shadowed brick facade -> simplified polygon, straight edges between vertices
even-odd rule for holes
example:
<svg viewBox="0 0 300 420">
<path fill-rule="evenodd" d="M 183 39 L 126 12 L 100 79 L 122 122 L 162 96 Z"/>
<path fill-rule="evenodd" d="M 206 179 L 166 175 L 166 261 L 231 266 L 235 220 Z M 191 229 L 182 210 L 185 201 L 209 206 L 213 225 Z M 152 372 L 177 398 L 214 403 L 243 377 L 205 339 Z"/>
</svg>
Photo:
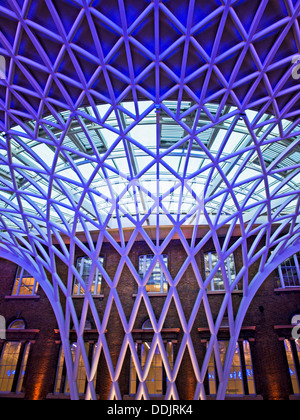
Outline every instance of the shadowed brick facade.
<svg viewBox="0 0 300 420">
<path fill-rule="evenodd" d="M 294 398 L 286 355 L 283 342 L 284 338 L 291 339 L 291 329 L 287 327 L 291 322 L 291 316 L 300 311 L 299 291 L 290 291 L 275 289 L 275 279 L 278 275 L 277 269 L 267 280 L 259 290 L 246 315 L 240 338 L 249 340 L 251 350 L 256 390 L 256 397 L 242 396 L 238 398 L 289 399 Z M 32 341 L 22 392 L 17 394 L 0 395 L 3 398 L 45 399 L 50 398 L 69 398 L 63 394 L 53 395 L 61 342 L 54 314 L 46 296 L 40 286 L 36 297 L 11 296 L 12 288 L 16 273 L 17 265 L 2 259 L 1 265 L 2 292 L 0 298 L 0 313 L 6 317 L 8 325 L 14 318 L 23 318 L 26 323 L 26 329 L 7 333 L 7 339 L 11 340 Z M 115 367 L 117 363 L 124 338 L 124 330 L 117 310 L 113 302 L 106 334 L 108 347 Z M 179 374 L 176 383 L 180 399 L 185 400 L 193 400 L 196 384 L 193 366 L 187 348 L 184 353 Z M 192 270 L 188 269 L 177 288 L 186 318 L 190 316 L 199 289 Z M 126 317 L 130 319 L 137 292 L 137 285 L 127 266 L 122 273 L 121 280 L 117 288 Z M 204 359 L 206 352 L 206 344 L 210 335 L 204 309 L 200 307 L 191 334 L 199 363 Z M 182 338 L 182 329 L 174 301 L 172 301 L 162 331 L 163 339 L 172 341 L 175 360 Z M 171 275 L 175 277 L 187 256 L 179 241 L 173 240 L 165 250 Z M 102 353 L 97 371 L 96 389 L 98 398 L 104 400 L 108 398 L 111 386 L 106 360 Z M 134 325 L 133 336 L 136 341 L 152 340 L 154 333 L 142 329 L 142 325 L 150 317 L 145 306 L 142 302 Z M 104 266 L 109 276 L 113 278 L 120 258 L 110 244 L 104 244 L 100 254 L 104 259 Z M 123 399 L 134 399 L 129 395 L 130 377 L 130 351 L 127 350 L 119 382 Z M 110 290 L 104 280 L 102 284 L 101 297 L 95 297 L 95 303 L 101 320 L 106 309 Z M 210 292 L 208 296 L 214 319 L 216 319 L 225 294 L 221 292 Z M 146 243 L 136 242 L 129 256 L 138 270 L 139 256 L 150 252 Z M 162 294 L 149 297 L 155 314 L 158 319 L 167 296 Z M 98 339 L 94 325 L 84 333 L 84 341 L 95 343 Z M 204 252 L 211 250 L 212 245 L 208 244 L 206 248 L 196 257 L 204 277 Z M 236 291 L 233 297 L 234 312 L 238 310 L 242 297 L 241 291 Z M 219 332 L 219 339 L 229 339 L 229 328 L 223 327 Z M 82 310 L 83 298 L 79 296 L 74 303 L 79 315 Z M 67 276 L 67 269 L 61 264 L 57 269 L 62 279 Z M 241 264 L 239 248 L 235 254 L 236 265 Z M 71 327 L 70 340 L 76 340 L 76 336 Z M 82 253 L 77 249 L 76 256 L 81 257 Z M 93 319 L 92 314 L 88 314 L 87 319 Z M 253 276 L 257 267 L 252 266 Z M 5 343 L 2 339 L 1 346 Z"/>
</svg>

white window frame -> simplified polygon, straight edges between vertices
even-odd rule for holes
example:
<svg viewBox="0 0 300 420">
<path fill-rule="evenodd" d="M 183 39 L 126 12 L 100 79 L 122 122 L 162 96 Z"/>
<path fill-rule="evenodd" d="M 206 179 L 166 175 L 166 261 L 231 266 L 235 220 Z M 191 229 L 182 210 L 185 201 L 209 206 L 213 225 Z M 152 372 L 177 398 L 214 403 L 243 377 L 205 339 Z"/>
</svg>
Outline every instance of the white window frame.
<svg viewBox="0 0 300 420">
<path fill-rule="evenodd" d="M 235 280 L 236 278 L 236 269 L 234 256 L 233 252 L 225 261 L 225 267 L 229 281 L 230 286 Z M 210 251 L 212 252 L 207 252 L 204 254 L 205 274 L 206 280 L 215 267 L 212 260 L 214 255 L 218 261 L 218 256 L 216 252 L 214 251 Z M 223 286 L 222 288 L 218 288 L 217 286 L 217 282 L 214 277 L 211 281 L 208 287 L 208 290 L 213 292 L 216 291 L 225 291 L 225 285 L 223 277 L 223 274 L 220 267 L 216 274 L 217 275 L 218 271 L 221 275 L 221 277 L 223 282 Z M 231 268 L 231 263 L 233 263 L 234 271 L 234 273 L 232 273 Z M 239 290 L 237 285 L 234 290 Z M 207 261 L 208 263 L 208 271 L 207 268 Z"/>
<path fill-rule="evenodd" d="M 101 296 L 102 286 L 102 275 L 99 270 L 96 266 L 94 280 L 93 279 L 93 284 L 94 290 L 93 288 L 92 295 L 95 296 Z M 85 296 L 85 290 L 82 285 L 78 280 L 76 277 L 74 278 L 72 295 L 75 296 Z M 77 260 L 76 264 L 76 268 L 81 278 L 84 280 L 83 276 L 83 272 L 85 264 L 84 264 L 87 260 L 91 261 L 91 258 L 84 256 L 86 257 L 79 257 Z M 99 262 L 103 267 L 104 259 L 103 257 L 99 257 Z M 78 271 L 80 261 L 81 262 L 80 267 Z M 98 293 L 98 290 L 100 284 L 100 289 Z"/>
<path fill-rule="evenodd" d="M 288 259 L 278 267 L 279 276 L 281 285 L 281 288 L 286 289 L 294 287 L 299 287 L 300 289 L 300 266 L 299 262 L 300 258 L 300 253 L 298 253 Z M 294 270 L 296 270 L 297 274 L 297 278 L 296 276 L 295 278 L 293 274 Z M 285 265 L 289 262 L 292 262 L 293 260 L 294 265 Z M 287 276 L 286 273 L 287 275 L 290 267 L 291 277 Z"/>
<path fill-rule="evenodd" d="M 168 289 L 169 289 L 169 285 L 161 266 L 160 266 L 159 262 L 157 262 L 151 274 L 147 284 L 146 288 L 153 276 L 153 274 L 155 274 L 159 266 L 160 272 L 160 290 L 158 291 L 149 291 L 147 292 L 152 294 L 159 293 L 167 293 Z M 148 255 L 143 255 L 139 256 L 139 274 L 141 278 L 145 277 L 146 274 L 154 258 L 154 255 L 150 254 L 146 254 Z M 166 266 L 168 266 L 168 256 L 164 254 L 163 253 L 162 257 Z"/>
<path fill-rule="evenodd" d="M 38 288 L 38 284 L 37 280 L 26 271 L 23 267 L 19 266 L 16 273 L 14 285 L 12 291 L 12 296 L 36 296 Z M 33 285 L 29 283 L 29 284 L 26 283 L 24 279 L 27 279 L 25 278 L 32 279 L 33 279 Z M 31 293 L 24 293 L 27 287 L 28 290 L 32 289 Z"/>
</svg>

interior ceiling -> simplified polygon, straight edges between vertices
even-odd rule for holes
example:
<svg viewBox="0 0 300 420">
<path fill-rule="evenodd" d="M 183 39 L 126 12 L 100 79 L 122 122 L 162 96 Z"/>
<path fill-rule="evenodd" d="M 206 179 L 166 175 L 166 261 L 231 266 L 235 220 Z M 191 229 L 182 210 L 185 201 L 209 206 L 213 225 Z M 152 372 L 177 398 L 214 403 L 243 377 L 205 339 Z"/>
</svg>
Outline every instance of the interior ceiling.
<svg viewBox="0 0 300 420">
<path fill-rule="evenodd" d="M 187 224 L 200 223 L 197 211 L 203 211 L 203 222 L 210 224 L 210 218 L 230 220 L 238 213 L 238 221 L 258 223 L 258 214 L 274 222 L 291 215 L 297 219 L 299 187 L 300 82 L 293 77 L 293 59 L 300 51 L 299 23 L 300 1 L 234 1 L 212 0 L 208 2 L 188 0 L 143 1 L 31 0 L 19 1 L 3 0 L 0 7 L 0 53 L 6 60 L 5 78 L 0 81 L 0 139 L 1 223 L 3 230 L 25 228 L 25 232 L 46 226 L 49 220 L 58 225 L 71 225 L 79 216 L 81 229 L 85 229 L 81 217 L 96 230 L 106 221 L 109 228 L 118 228 L 118 214 L 127 218 L 122 227 L 157 224 L 157 213 L 163 213 L 160 224 L 176 223 Z"/>
<path fill-rule="evenodd" d="M 0 8 L 0 51 L 7 59 L 7 83 L 1 83 L 1 103 L 0 118 L 6 131 L 19 118 L 37 119 L 58 109 L 75 111 L 80 106 L 102 103 L 118 103 L 125 100 L 148 99 L 158 103 L 162 99 L 191 100 L 201 104 L 208 102 L 224 103 L 243 108 L 255 108 L 279 116 L 287 106 L 285 114 L 297 119 L 299 113 L 299 90 L 290 76 L 292 57 L 300 51 L 298 16 L 299 12 L 299 2 L 295 0 L 280 1 L 276 0 L 229 1 L 211 0 L 207 2 L 186 0 L 142 1 L 130 0 L 122 1 L 62 0 L 18 1 L 2 0 Z"/>
<path fill-rule="evenodd" d="M 146 384 L 154 352 L 159 348 L 167 378 L 166 399 L 180 399 L 176 385 L 185 353 L 189 354 L 195 380 L 194 399 L 206 399 L 205 380 L 211 357 L 215 356 L 218 378 L 217 399 L 225 399 L 234 353 L 246 313 L 259 287 L 280 264 L 300 250 L 300 114 L 300 81 L 294 57 L 300 52 L 300 0 L 35 0 L 0 0 L 0 53 L 6 60 L 5 76 L 0 83 L 0 258 L 7 258 L 29 271 L 43 288 L 55 311 L 64 351 L 71 399 L 80 399 L 76 383 L 79 360 L 84 360 L 87 383 L 85 399 L 96 399 L 95 373 L 104 352 L 111 383 L 109 399 L 121 399 L 120 375 L 129 349 L 139 378 L 136 399 L 150 399 Z M 142 303 L 155 331 L 146 366 L 141 366 L 132 334 Z M 169 312 L 175 305 L 178 316 L 178 325 L 183 333 L 174 365 L 170 367 L 162 333 Z M 157 316 L 145 287 L 156 264 L 160 265 L 170 287 L 161 311 Z M 192 336 L 204 311 L 211 336 L 201 366 Z M 172 238 L 178 240 L 185 256 L 176 274 L 165 264 L 163 256 Z M 137 253 L 132 251 L 136 240 L 142 240 L 154 257 L 146 274 L 140 275 L 137 268 Z M 90 315 L 97 329 L 97 346 L 91 362 L 84 346 L 84 326 Z M 122 344 L 119 355 L 111 354 L 105 331 L 109 330 L 111 317 L 119 322 Z M 102 275 L 107 304 L 100 313 L 91 292 L 96 267 Z M 225 315 L 231 336 L 224 364 L 218 349 L 218 335 Z M 209 303 L 208 292 L 221 271 L 224 297 L 216 315 L 215 298 Z M 200 256 L 206 250 L 217 254 L 215 267 L 203 277 Z M 77 269 L 77 251 L 89 258 L 92 266 L 88 281 Z M 81 313 L 71 296 L 75 278 L 84 290 Z M 103 243 L 108 240 L 116 256 L 102 265 L 100 258 Z M 128 301 L 123 284 L 129 279 L 124 270 L 130 273 L 137 295 Z M 74 364 L 70 348 L 69 328 L 73 324 L 78 338 Z M 228 265 L 234 254 L 239 258 L 236 275 L 232 278 Z M 239 285 L 243 296 L 239 308 L 233 295 Z M 193 284 L 188 297 L 189 309 L 183 308 L 188 284 Z"/>
</svg>

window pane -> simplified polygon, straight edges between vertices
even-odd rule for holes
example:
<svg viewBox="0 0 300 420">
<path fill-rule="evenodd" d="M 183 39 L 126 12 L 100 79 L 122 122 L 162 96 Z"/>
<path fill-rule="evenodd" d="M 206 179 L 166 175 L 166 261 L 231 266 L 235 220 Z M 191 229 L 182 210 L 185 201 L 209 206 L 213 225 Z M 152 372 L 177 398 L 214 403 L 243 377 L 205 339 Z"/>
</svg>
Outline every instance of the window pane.
<svg viewBox="0 0 300 420">
<path fill-rule="evenodd" d="M 294 394 L 298 395 L 300 392 L 299 386 L 299 382 L 297 374 L 296 367 L 291 344 L 289 340 L 284 340 L 285 345 L 285 349 L 288 363 L 289 367 L 290 376 L 292 384 Z M 299 356 L 300 352 L 298 352 Z"/>
<path fill-rule="evenodd" d="M 85 370 L 82 355 L 80 351 L 79 362 L 78 372 L 77 379 L 77 385 L 79 394 L 83 394 L 85 391 L 86 377 Z M 71 345 L 71 350 L 73 362 L 75 361 L 75 359 L 77 348 L 77 344 L 75 343 Z M 69 381 L 68 379 L 66 386 L 65 393 L 70 393 Z M 87 351 L 87 342 L 85 345 Z"/>
<path fill-rule="evenodd" d="M 300 273 L 299 266 L 299 262 L 300 254 L 297 254 L 288 259 L 283 263 L 281 265 L 279 271 L 282 287 L 296 287 L 300 286 L 300 279 L 299 277 Z"/>
<path fill-rule="evenodd" d="M 25 329 L 25 324 L 24 320 L 20 319 L 15 319 L 17 320 L 12 321 L 9 326 L 8 329 Z"/>
<path fill-rule="evenodd" d="M 22 282 L 20 290 L 20 295 L 31 295 L 34 293 L 34 289 L 35 279 L 27 274 L 26 272 L 22 279 Z"/>
<path fill-rule="evenodd" d="M 58 363 L 57 370 L 56 382 L 55 386 L 54 393 L 60 393 L 63 381 L 63 376 L 62 378 L 63 373 L 64 361 L 64 354 L 63 347 L 61 347 L 61 349 Z"/>
<path fill-rule="evenodd" d="M 147 388 L 150 395 L 162 395 L 162 360 L 160 352 L 158 345 L 155 350 L 155 353 L 153 357 L 148 375 L 146 381 Z M 142 353 L 141 351 L 142 359 L 142 368 L 144 368 L 146 363 L 147 358 L 150 350 L 151 343 L 146 342 L 142 344 Z"/>
<path fill-rule="evenodd" d="M 173 346 L 172 342 L 168 342 L 167 345 L 167 351 L 168 359 L 170 366 L 171 370 L 173 370 Z"/>
<path fill-rule="evenodd" d="M 205 274 L 207 280 L 211 273 L 217 265 L 219 261 L 218 256 L 216 252 L 211 252 L 204 255 L 205 269 Z M 208 290 L 217 291 L 221 291 L 225 290 L 225 286 L 224 281 L 223 274 L 221 266 L 220 266 L 214 276 L 211 282 L 208 287 Z M 229 284 L 230 285 L 233 283 L 236 277 L 236 272 L 234 259 L 234 255 L 232 254 L 224 261 L 224 265 Z M 234 289 L 236 290 L 239 288 L 237 287 Z"/>
<path fill-rule="evenodd" d="M 79 394 L 84 394 L 85 392 L 86 384 L 87 380 L 85 367 L 83 359 L 82 353 L 79 348 L 80 355 L 79 358 L 78 372 L 77 377 L 77 385 Z M 76 354 L 77 348 L 77 343 L 73 343 L 71 346 L 71 350 L 73 362 L 75 361 Z M 65 389 L 65 393 L 69 395 L 70 391 L 69 380 L 67 380 Z M 85 350 L 88 356 L 89 344 L 90 343 L 85 343 Z"/>
<path fill-rule="evenodd" d="M 229 377 L 228 384 L 226 392 L 226 395 L 245 395 L 244 386 L 243 380 L 244 381 L 241 361 L 240 350 L 237 342 Z M 251 356 L 249 343 L 246 341 L 244 341 L 243 348 L 245 359 L 247 378 L 249 389 L 249 395 L 255 395 L 255 387 L 254 382 L 252 361 Z M 217 395 L 217 376 L 216 378 L 217 371 L 215 366 L 214 353 L 212 353 L 208 367 L 209 393 L 211 395 Z M 220 357 L 223 368 L 224 367 L 227 351 L 229 345 L 229 341 L 220 341 L 219 344 Z"/>
<path fill-rule="evenodd" d="M 146 285 L 146 291 L 152 293 L 168 293 L 168 283 L 164 274 L 161 266 L 159 262 L 157 262 L 154 267 L 152 271 L 148 281 Z M 139 257 L 139 273 L 141 278 L 145 277 L 150 266 L 154 258 L 154 255 L 144 255 Z M 167 267 L 168 260 L 167 256 L 163 254 L 163 262 Z"/>
<path fill-rule="evenodd" d="M 17 277 L 15 281 L 14 287 L 13 290 L 12 295 L 15 296 L 18 294 L 18 290 L 19 286 L 20 278 Z"/>
<path fill-rule="evenodd" d="M 75 277 L 74 282 L 73 295 L 85 295 L 86 286 L 88 285 L 89 279 L 90 274 L 93 267 L 93 263 L 91 258 L 84 257 L 77 260 L 77 264 L 76 268 L 82 280 L 82 285 Z M 101 290 L 102 276 L 97 267 L 96 266 L 92 285 L 91 286 L 91 295 L 101 295 Z M 100 257 L 98 260 L 102 266 L 103 264 L 103 258 Z"/>
<path fill-rule="evenodd" d="M 251 353 L 250 349 L 250 345 L 248 341 L 244 341 L 243 344 L 244 355 L 246 368 L 247 380 L 249 392 L 250 395 L 256 395 L 255 384 L 254 380 L 253 367 Z"/>
<path fill-rule="evenodd" d="M 27 366 L 27 364 L 30 348 L 31 343 L 26 343 L 26 346 L 20 370 L 20 374 L 19 381 L 16 392 L 21 392 L 25 374 Z"/>
<path fill-rule="evenodd" d="M 150 395 L 163 395 L 163 375 L 164 369 L 161 354 L 158 346 L 157 345 L 151 364 L 147 378 L 146 383 L 147 389 Z M 141 344 L 136 343 L 136 349 L 138 353 L 140 350 L 141 362 L 141 366 L 144 370 L 151 346 L 151 342 L 145 342 Z M 132 395 L 136 394 L 137 390 L 137 374 L 133 358 L 131 358 L 131 364 L 130 387 L 130 394 Z M 173 370 L 173 346 L 172 342 L 167 342 L 166 347 L 167 355 L 171 370 Z"/>
<path fill-rule="evenodd" d="M 135 364 L 133 359 L 131 356 L 131 366 L 130 383 L 130 393 L 131 395 L 135 395 L 137 391 L 137 374 Z M 136 345 L 136 351 L 138 351 L 138 345 L 136 342 L 135 347 Z"/>
<path fill-rule="evenodd" d="M 226 394 L 229 395 L 244 395 L 243 379 L 242 372 L 240 353 L 238 343 L 236 346 L 232 365 L 229 377 L 227 389 Z M 219 342 L 220 354 L 222 365 L 224 366 L 228 347 L 229 343 L 228 341 Z"/>
<path fill-rule="evenodd" d="M 9 342 L 5 343 L 1 359 L 0 368 L 0 392 L 11 392 L 14 379 L 15 375 L 21 347 L 21 343 L 17 342 Z"/>
<path fill-rule="evenodd" d="M 208 371 L 209 389 L 209 394 L 212 395 L 216 395 L 217 393 L 217 392 L 216 373 L 214 359 L 214 355 L 212 352 L 212 355 L 211 355 L 208 367 Z"/>
<path fill-rule="evenodd" d="M 67 375 L 65 365 L 65 360 L 63 348 L 62 346 L 58 362 L 57 369 L 57 374 L 56 379 L 55 388 L 54 392 L 57 394 L 63 392 L 66 394 L 70 394 L 70 387 L 68 378 L 65 376 Z M 81 350 L 80 352 L 78 370 L 77 381 L 77 385 L 79 394 L 84 394 L 86 390 L 87 379 L 86 375 L 86 371 Z M 77 348 L 77 343 L 73 343 L 71 346 L 71 351 L 73 362 L 75 361 L 76 352 Z M 85 344 L 85 350 L 89 358 L 90 343 L 86 342 Z M 97 346 L 93 344 L 93 357 Z M 96 384 L 96 376 L 95 374 L 94 383 L 94 387 Z"/>
<path fill-rule="evenodd" d="M 38 285 L 34 277 L 33 277 L 25 270 L 21 267 L 19 267 L 17 273 L 15 282 L 12 294 L 13 296 L 24 295 L 35 295 L 37 291 Z"/>
</svg>

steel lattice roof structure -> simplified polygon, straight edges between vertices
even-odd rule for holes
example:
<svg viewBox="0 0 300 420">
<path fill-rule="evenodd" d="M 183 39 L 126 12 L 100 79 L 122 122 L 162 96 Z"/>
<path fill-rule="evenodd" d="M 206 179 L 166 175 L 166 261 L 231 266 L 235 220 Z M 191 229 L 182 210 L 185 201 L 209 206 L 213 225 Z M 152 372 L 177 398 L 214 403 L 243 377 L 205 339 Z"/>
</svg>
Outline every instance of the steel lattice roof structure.
<svg viewBox="0 0 300 420">
<path fill-rule="evenodd" d="M 127 348 L 131 351 L 140 382 L 136 398 L 149 398 L 145 382 L 155 347 L 159 346 L 168 379 L 167 399 L 178 398 L 176 382 L 184 350 L 188 348 L 197 381 L 194 399 L 205 399 L 204 381 L 210 356 L 214 351 L 220 380 L 218 399 L 224 398 L 235 346 L 246 312 L 256 292 L 271 272 L 287 258 L 300 250 L 300 106 L 300 83 L 298 59 L 300 52 L 300 0 L 109 0 L 2 0 L 0 7 L 0 54 L 5 67 L 0 86 L 0 256 L 22 265 L 38 279 L 54 309 L 63 341 L 72 399 L 78 398 L 76 379 L 79 357 L 73 363 L 68 340 L 71 319 L 75 327 L 88 378 L 87 399 L 96 399 L 93 380 L 102 350 L 105 354 L 112 382 L 110 398 L 121 398 L 118 381 Z M 240 246 L 243 252 L 243 268 L 232 285 L 227 278 L 223 303 L 217 321 L 213 320 L 206 289 L 213 276 L 203 280 L 194 257 L 209 240 L 213 240 L 223 274 L 226 279 L 224 260 Z M 128 255 L 138 237 L 146 242 L 155 257 L 152 267 L 159 262 L 169 283 L 169 291 L 160 318 L 156 319 L 145 286 L 148 277 L 141 279 Z M 111 289 L 104 317 L 100 322 L 91 294 L 92 274 L 88 286 L 81 280 L 74 261 L 75 246 L 93 259 L 93 269 L 98 268 Z M 148 362 L 142 370 L 133 341 L 132 330 L 142 299 L 145 304 L 155 332 Z M 172 299 L 176 304 L 184 336 L 172 371 L 162 340 L 161 331 Z M 204 305 L 211 336 L 203 366 L 199 365 L 190 335 L 200 305 Z M 114 301 L 124 328 L 124 340 L 117 366 L 113 366 L 105 336 L 105 331 Z M 176 287 L 190 264 L 200 287 L 190 319 L 186 319 Z M 130 320 L 126 319 L 117 289 L 124 266 L 129 268 L 138 286 L 138 292 Z M 172 278 L 162 258 L 165 247 L 175 237 L 181 241 L 188 257 L 176 277 Z M 90 366 L 84 349 L 83 334 L 88 308 L 92 311 L 99 336 L 97 350 Z M 109 241 L 121 257 L 115 278 L 110 278 L 97 259 L 104 241 Z M 221 363 L 217 345 L 217 336 L 225 310 L 229 315 L 231 339 L 224 368 Z M 74 275 L 86 289 L 82 313 L 78 320 L 71 296 L 71 286 Z M 243 299 L 237 317 L 233 315 L 231 293 L 239 281 L 243 281 Z M 57 259 L 68 265 L 68 285 L 63 283 L 56 270 Z M 260 270 L 254 278 L 249 278 L 249 266 L 260 260 Z M 229 241 L 238 230 L 239 236 L 233 246 Z M 219 231 L 226 232 L 222 245 L 218 237 Z M 66 308 L 61 307 L 60 295 L 66 298 Z M 206 232 L 199 238 L 199 229 Z"/>
</svg>

